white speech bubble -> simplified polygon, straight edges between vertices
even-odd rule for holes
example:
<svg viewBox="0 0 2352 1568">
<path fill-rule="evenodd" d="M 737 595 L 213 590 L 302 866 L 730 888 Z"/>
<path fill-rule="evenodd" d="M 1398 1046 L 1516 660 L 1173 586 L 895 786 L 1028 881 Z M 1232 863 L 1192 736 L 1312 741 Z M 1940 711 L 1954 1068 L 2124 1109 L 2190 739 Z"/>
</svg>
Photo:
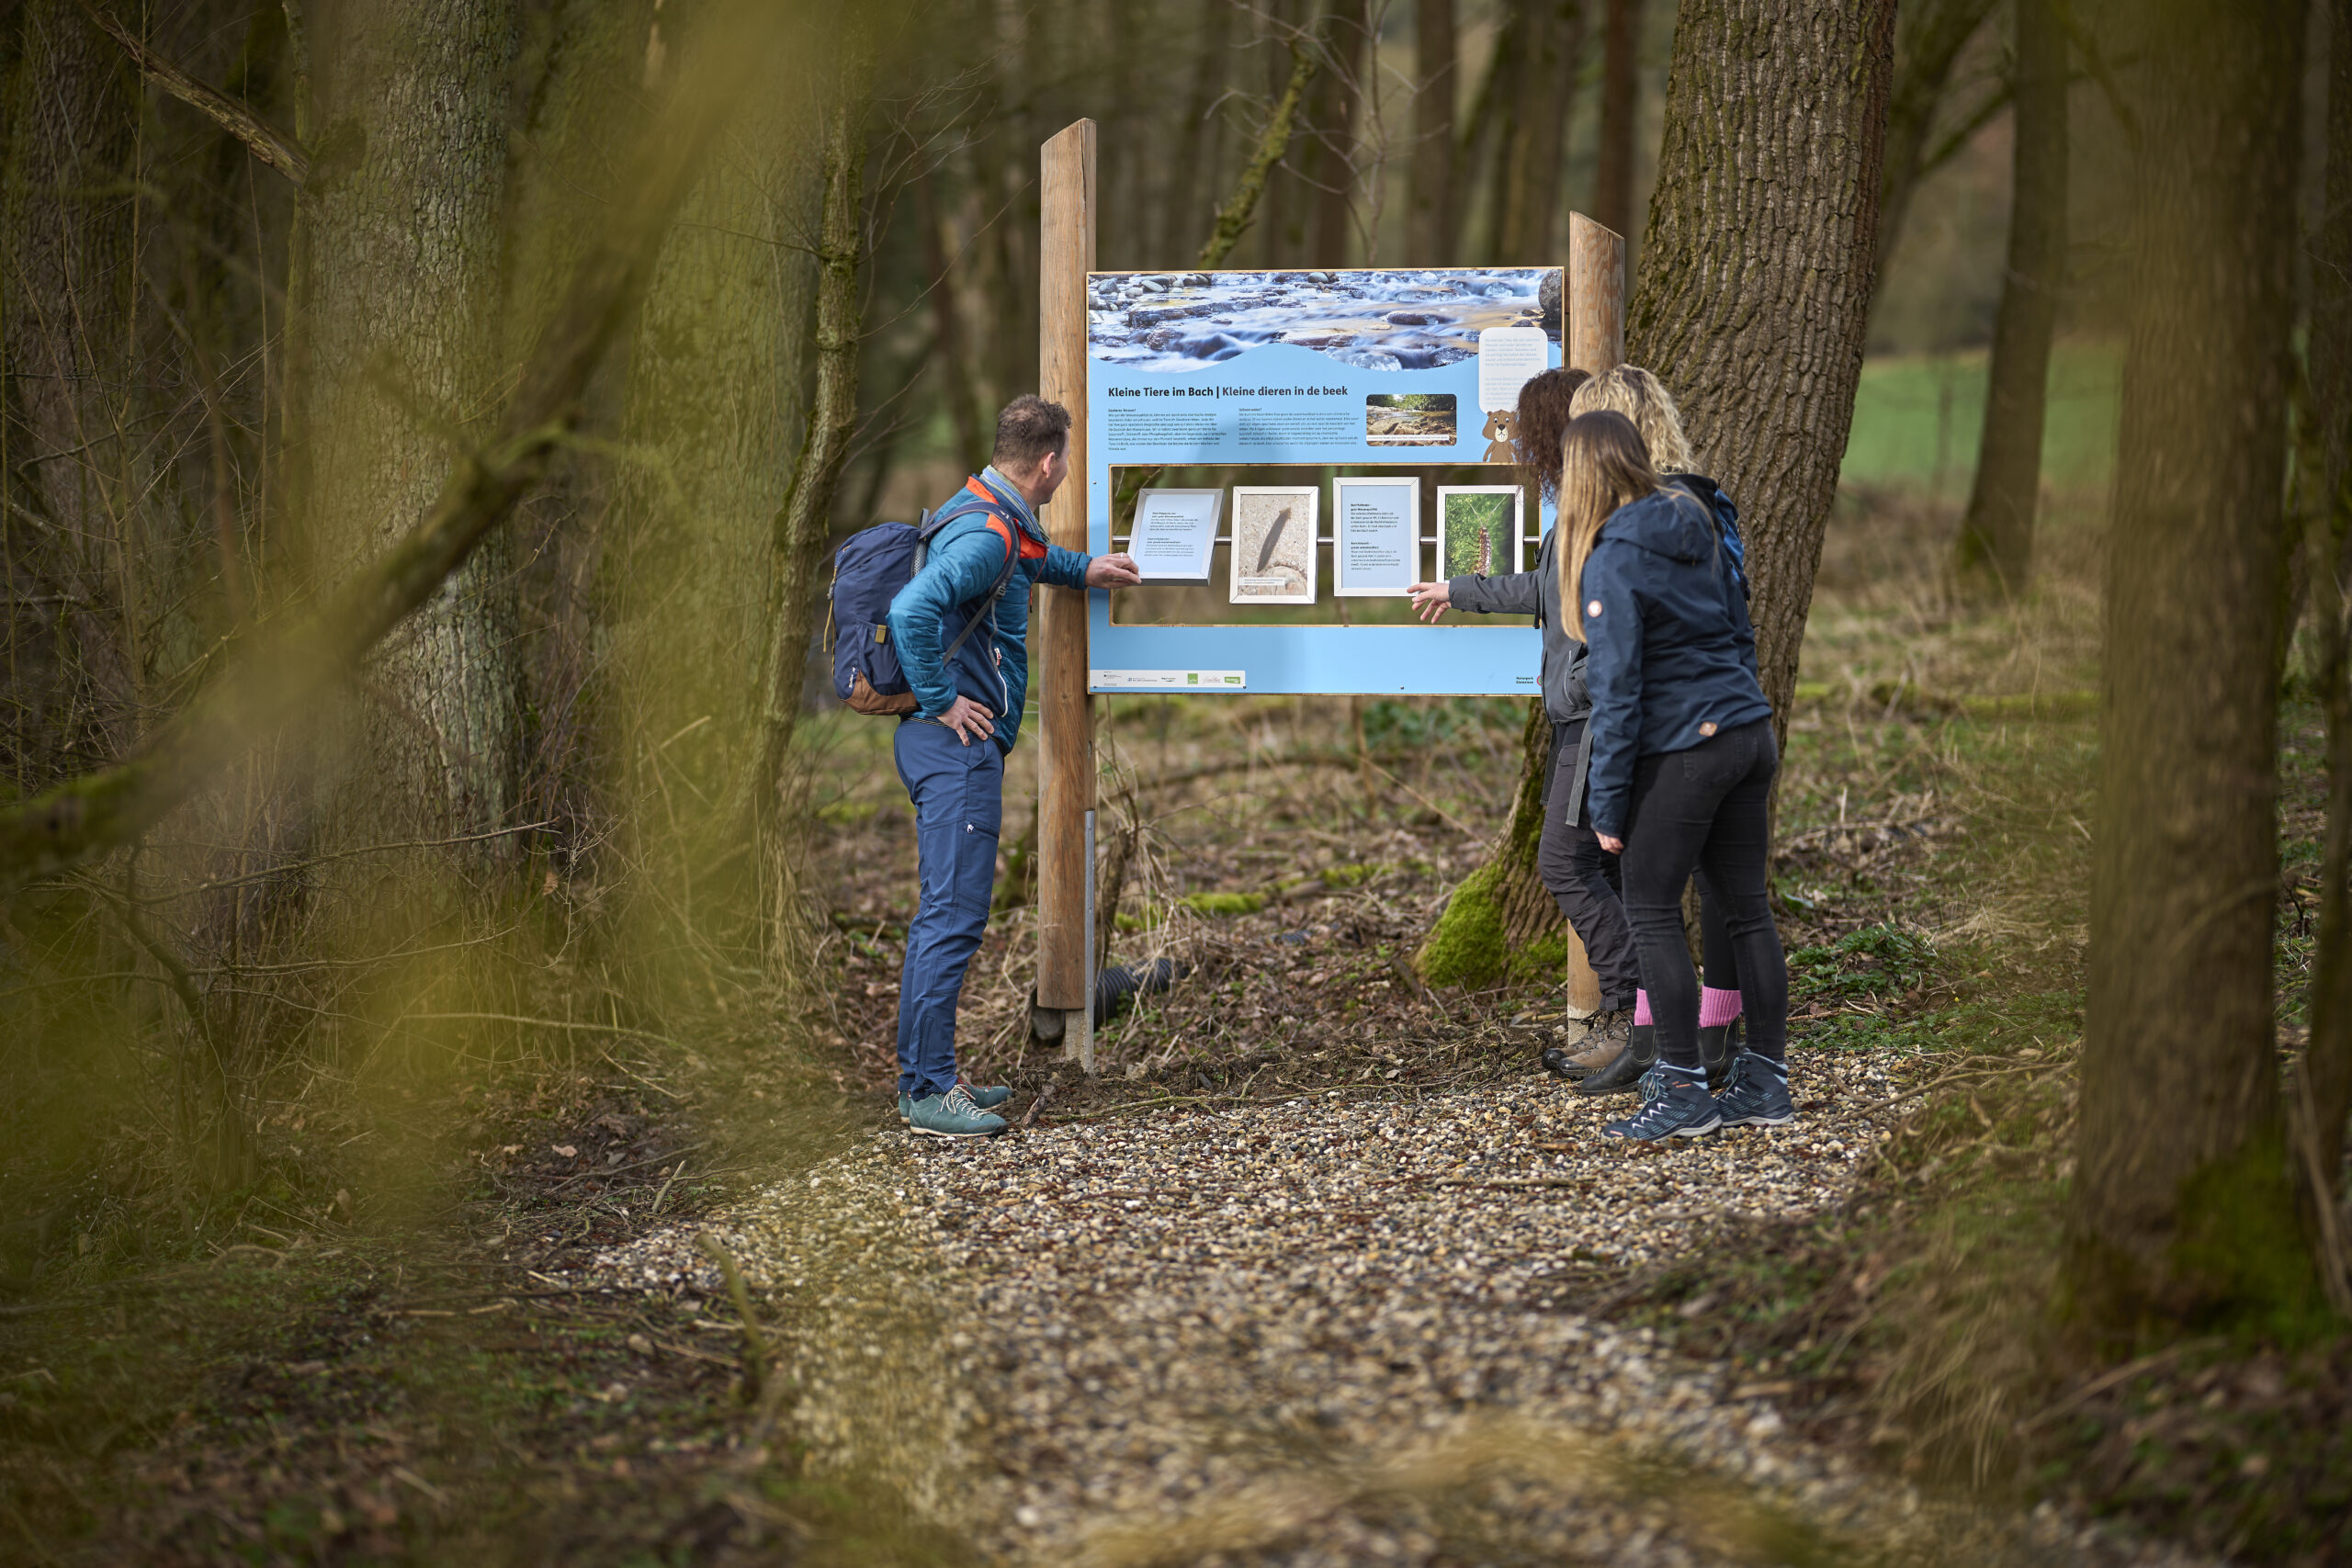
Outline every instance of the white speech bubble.
<svg viewBox="0 0 2352 1568">
<path fill-rule="evenodd" d="M 1484 329 L 1479 335 L 1478 373 L 1478 398 L 1482 412 L 1514 411 L 1523 383 L 1547 368 L 1548 340 L 1544 331 L 1536 327 L 1498 327 Z"/>
</svg>

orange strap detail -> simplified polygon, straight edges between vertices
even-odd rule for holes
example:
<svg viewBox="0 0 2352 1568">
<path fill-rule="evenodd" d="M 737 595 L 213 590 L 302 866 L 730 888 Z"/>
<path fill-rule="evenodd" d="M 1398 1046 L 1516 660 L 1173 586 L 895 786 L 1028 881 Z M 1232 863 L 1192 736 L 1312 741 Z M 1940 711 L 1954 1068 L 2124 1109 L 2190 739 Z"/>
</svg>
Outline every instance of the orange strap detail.
<svg viewBox="0 0 2352 1568">
<path fill-rule="evenodd" d="M 988 515 L 988 525 L 1006 541 L 1009 556 L 1015 553 L 1014 531 L 994 509 L 1001 506 L 1003 502 L 976 477 L 967 479 L 966 491 L 987 502 L 991 509 Z M 1047 547 L 1033 540 L 1024 532 L 1019 536 L 1017 553 L 1021 558 L 1036 559 L 1047 555 Z"/>
</svg>

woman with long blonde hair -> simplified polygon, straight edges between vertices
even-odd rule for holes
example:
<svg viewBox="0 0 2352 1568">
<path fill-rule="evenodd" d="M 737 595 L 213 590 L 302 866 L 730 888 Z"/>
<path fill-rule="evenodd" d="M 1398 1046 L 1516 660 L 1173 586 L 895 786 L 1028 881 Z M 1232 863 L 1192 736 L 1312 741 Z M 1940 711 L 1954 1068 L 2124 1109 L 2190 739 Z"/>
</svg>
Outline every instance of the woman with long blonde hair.
<svg viewBox="0 0 2352 1568">
<path fill-rule="evenodd" d="M 1642 1110 L 1603 1129 L 1603 1136 L 1645 1143 L 1708 1134 L 1724 1125 L 1781 1125 L 1793 1118 L 1784 1056 L 1788 976 L 1768 897 L 1766 806 L 1778 759 L 1770 705 L 1761 690 L 1745 592 L 1717 513 L 1683 487 L 1660 483 L 1633 421 L 1611 411 L 1572 420 L 1564 445 L 1559 529 L 1562 597 L 1589 649 L 1585 672 L 1591 691 L 1589 821 L 1603 850 L 1621 855 L 1624 899 L 1654 1015 L 1657 1062 L 1644 1074 Z M 1748 1040 L 1729 1063 L 1726 1088 L 1711 1097 L 1699 1043 L 1700 990 L 1680 921 L 1681 891 L 1695 872 L 1719 898 L 1739 974 Z"/>
</svg>

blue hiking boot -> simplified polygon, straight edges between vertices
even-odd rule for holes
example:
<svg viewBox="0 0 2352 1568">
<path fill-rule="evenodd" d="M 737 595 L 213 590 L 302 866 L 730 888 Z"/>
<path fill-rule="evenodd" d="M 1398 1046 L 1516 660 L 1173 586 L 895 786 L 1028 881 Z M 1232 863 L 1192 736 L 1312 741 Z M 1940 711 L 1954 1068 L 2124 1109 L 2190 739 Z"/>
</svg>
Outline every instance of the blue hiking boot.
<svg viewBox="0 0 2352 1568">
<path fill-rule="evenodd" d="M 909 1126 L 917 1134 L 953 1139 L 989 1137 L 1003 1132 L 1008 1125 L 1003 1118 L 979 1110 L 967 1091 L 960 1085 L 944 1093 L 913 1100 L 910 1108 Z"/>
<path fill-rule="evenodd" d="M 1600 1134 L 1604 1139 L 1653 1144 L 1678 1137 L 1701 1137 L 1715 1132 L 1722 1124 L 1721 1115 L 1698 1077 L 1703 1076 L 1660 1063 L 1645 1074 L 1640 1086 L 1645 1104 L 1633 1117 L 1605 1125 Z"/>
<path fill-rule="evenodd" d="M 1013 1097 L 1014 1090 L 1008 1087 L 986 1087 L 963 1085 L 976 1108 L 983 1111 L 992 1111 Z"/>
<path fill-rule="evenodd" d="M 1787 1066 L 1742 1048 L 1729 1063 L 1727 1085 L 1713 1101 L 1724 1127 L 1776 1127 L 1790 1123 L 1796 1113 L 1787 1089 Z"/>
</svg>

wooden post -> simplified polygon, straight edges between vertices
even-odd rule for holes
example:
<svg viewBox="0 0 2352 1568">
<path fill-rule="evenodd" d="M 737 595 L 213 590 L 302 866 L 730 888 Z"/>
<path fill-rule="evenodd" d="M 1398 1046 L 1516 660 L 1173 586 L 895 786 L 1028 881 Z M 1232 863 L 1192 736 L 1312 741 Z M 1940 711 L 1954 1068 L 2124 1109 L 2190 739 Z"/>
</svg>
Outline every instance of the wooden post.
<svg viewBox="0 0 2352 1568">
<path fill-rule="evenodd" d="M 1042 592 L 1038 667 L 1041 731 L 1038 900 L 1040 934 L 1036 1006 L 1063 1014 L 1064 1057 L 1092 1072 L 1092 954 L 1087 951 L 1086 914 L 1092 869 L 1086 855 L 1087 817 L 1093 807 L 1096 766 L 1088 676 L 1087 592 L 1049 586 Z M 1087 276 L 1094 266 L 1097 127 L 1081 118 L 1045 143 L 1042 152 L 1040 393 L 1072 413 L 1069 478 L 1041 518 L 1054 544 L 1082 552 L 1088 548 Z"/>
<path fill-rule="evenodd" d="M 1564 320 L 1566 365 L 1597 374 L 1623 362 L 1624 332 L 1624 243 L 1621 236 L 1582 214 L 1569 214 L 1569 264 Z M 1567 998 L 1570 1009 L 1588 1014 L 1598 1010 L 1602 998 L 1599 980 L 1573 928 L 1565 926 L 1568 953 Z"/>
<path fill-rule="evenodd" d="M 1597 374 L 1624 362 L 1625 250 L 1623 238 L 1582 214 L 1571 212 L 1569 222 L 1570 258 L 1567 294 L 1566 365 Z"/>
</svg>

